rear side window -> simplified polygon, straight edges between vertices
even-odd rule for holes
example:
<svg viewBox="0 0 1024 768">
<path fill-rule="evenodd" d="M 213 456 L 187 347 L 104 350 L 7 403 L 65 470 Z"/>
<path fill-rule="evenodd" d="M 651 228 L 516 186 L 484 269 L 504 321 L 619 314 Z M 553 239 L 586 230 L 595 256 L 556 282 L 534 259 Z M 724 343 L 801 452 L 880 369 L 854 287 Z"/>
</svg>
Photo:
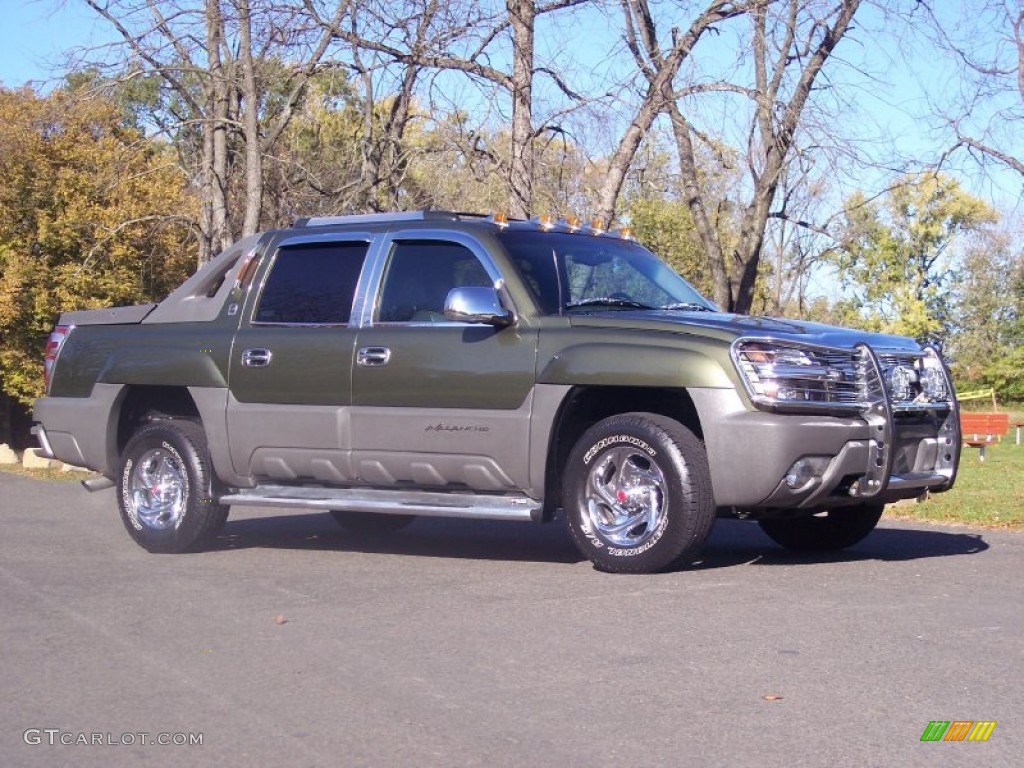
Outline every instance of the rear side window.
<svg viewBox="0 0 1024 768">
<path fill-rule="evenodd" d="M 363 242 L 344 242 L 340 243 L 316 243 L 282 247 L 278 252 L 264 286 L 254 321 L 263 323 L 318 324 L 346 324 L 349 320 L 356 287 L 369 245 Z"/>
</svg>

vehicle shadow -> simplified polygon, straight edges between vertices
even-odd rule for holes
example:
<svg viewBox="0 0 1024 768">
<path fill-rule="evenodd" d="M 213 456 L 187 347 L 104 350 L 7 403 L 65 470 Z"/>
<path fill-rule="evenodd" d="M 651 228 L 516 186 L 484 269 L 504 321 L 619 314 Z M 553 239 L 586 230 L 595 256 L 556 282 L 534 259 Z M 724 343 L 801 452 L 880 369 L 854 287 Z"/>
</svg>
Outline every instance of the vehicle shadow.
<svg viewBox="0 0 1024 768">
<path fill-rule="evenodd" d="M 283 513 L 231 519 L 207 551 L 259 548 L 302 550 L 325 550 L 424 557 L 573 564 L 584 560 L 574 546 L 561 520 L 545 525 L 522 523 L 432 518 L 419 518 L 400 532 L 381 534 L 356 533 L 343 529 L 326 513 Z M 854 562 L 865 560 L 898 561 L 977 554 L 989 548 L 980 533 L 941 529 L 879 527 L 860 543 L 843 551 L 831 553 L 795 553 L 777 546 L 752 521 L 718 520 L 698 560 L 687 570 L 703 570 L 743 565 L 780 566 L 799 564 Z"/>
<path fill-rule="evenodd" d="M 221 550 L 256 548 L 339 551 L 443 558 L 564 563 L 577 563 L 584 559 L 574 547 L 564 526 L 558 523 L 543 525 L 526 523 L 438 518 L 418 518 L 407 527 L 397 532 L 375 534 L 354 532 L 342 528 L 326 513 L 288 513 L 250 518 L 229 519 L 222 532 L 208 549 Z"/>
<path fill-rule="evenodd" d="M 931 529 L 890 527 L 883 524 L 856 545 L 837 552 L 794 552 L 777 545 L 752 521 L 718 520 L 705 546 L 700 560 L 691 568 L 702 569 L 726 567 L 744 564 L 763 566 L 783 566 L 801 564 L 854 562 L 867 560 L 882 561 L 901 561 L 977 554 L 987 550 L 990 546 L 980 533 L 944 528 Z"/>
</svg>

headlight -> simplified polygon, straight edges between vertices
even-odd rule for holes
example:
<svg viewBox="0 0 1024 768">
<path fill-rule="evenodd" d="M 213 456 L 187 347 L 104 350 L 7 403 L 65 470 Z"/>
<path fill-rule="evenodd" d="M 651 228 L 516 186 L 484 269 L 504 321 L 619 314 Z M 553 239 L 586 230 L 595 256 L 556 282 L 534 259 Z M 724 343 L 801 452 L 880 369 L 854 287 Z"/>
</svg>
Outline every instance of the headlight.
<svg viewBox="0 0 1024 768">
<path fill-rule="evenodd" d="M 935 349 L 868 352 L 866 347 L 851 350 L 769 340 L 739 339 L 732 346 L 733 360 L 755 405 L 775 410 L 813 410 L 817 411 L 862 410 L 887 397 L 893 410 L 902 412 L 927 411 L 947 407 L 953 400 L 953 392 L 942 361 Z"/>
<path fill-rule="evenodd" d="M 732 347 L 733 358 L 753 401 L 757 404 L 776 407 L 790 405 L 800 407 L 812 406 L 857 408 L 862 407 L 865 399 L 865 391 L 857 354 L 852 351 L 836 350 L 766 341 L 738 340 Z"/>
</svg>

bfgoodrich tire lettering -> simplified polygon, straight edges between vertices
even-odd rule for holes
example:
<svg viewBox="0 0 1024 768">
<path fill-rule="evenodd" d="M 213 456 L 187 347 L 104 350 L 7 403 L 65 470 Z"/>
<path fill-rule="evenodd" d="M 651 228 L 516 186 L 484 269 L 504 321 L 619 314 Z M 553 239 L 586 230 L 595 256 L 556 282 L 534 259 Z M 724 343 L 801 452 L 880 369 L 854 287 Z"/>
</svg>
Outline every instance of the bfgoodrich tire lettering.
<svg viewBox="0 0 1024 768">
<path fill-rule="evenodd" d="M 805 517 L 767 519 L 759 521 L 761 529 L 777 543 L 786 548 L 797 551 L 823 552 L 840 550 L 853 545 L 865 538 L 876 526 L 884 509 L 884 505 L 865 505 L 842 507 Z"/>
<path fill-rule="evenodd" d="M 217 535 L 226 521 L 229 508 L 216 502 L 213 491 L 213 478 L 203 428 L 192 421 L 168 420 L 147 424 L 131 437 L 122 453 L 118 505 L 123 524 L 136 543 L 151 552 L 178 553 L 197 549 Z"/>
<path fill-rule="evenodd" d="M 577 548 L 601 570 L 622 573 L 648 573 L 678 567 L 693 559 L 710 531 L 715 512 L 706 453 L 701 442 L 679 422 L 655 414 L 633 413 L 612 416 L 594 425 L 576 443 L 563 470 L 563 503 L 569 529 Z"/>
</svg>

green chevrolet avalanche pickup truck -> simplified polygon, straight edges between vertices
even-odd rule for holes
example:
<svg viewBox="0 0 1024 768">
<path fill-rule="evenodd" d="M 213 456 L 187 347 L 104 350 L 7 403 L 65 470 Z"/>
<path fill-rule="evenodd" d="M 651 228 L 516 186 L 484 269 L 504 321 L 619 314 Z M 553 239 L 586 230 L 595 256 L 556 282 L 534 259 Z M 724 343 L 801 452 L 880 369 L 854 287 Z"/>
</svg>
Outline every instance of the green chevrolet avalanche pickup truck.
<svg viewBox="0 0 1024 768">
<path fill-rule="evenodd" d="M 46 350 L 47 394 L 35 403 L 36 434 L 44 454 L 102 474 L 85 484 L 92 489 L 115 486 L 123 524 L 137 543 L 152 552 L 183 552 L 201 547 L 221 530 L 231 505 L 265 505 L 329 511 L 346 529 L 393 532 L 419 515 L 549 522 L 561 509 L 577 547 L 602 571 L 651 573 L 692 562 L 717 516 L 750 517 L 784 548 L 831 551 L 857 543 L 874 528 L 886 503 L 952 488 L 960 456 L 958 405 L 941 355 L 910 340 L 794 321 L 723 314 L 650 252 L 626 236 L 566 223 L 426 211 L 298 220 L 293 227 L 248 237 L 215 258 L 160 304 L 64 313 Z"/>
</svg>

